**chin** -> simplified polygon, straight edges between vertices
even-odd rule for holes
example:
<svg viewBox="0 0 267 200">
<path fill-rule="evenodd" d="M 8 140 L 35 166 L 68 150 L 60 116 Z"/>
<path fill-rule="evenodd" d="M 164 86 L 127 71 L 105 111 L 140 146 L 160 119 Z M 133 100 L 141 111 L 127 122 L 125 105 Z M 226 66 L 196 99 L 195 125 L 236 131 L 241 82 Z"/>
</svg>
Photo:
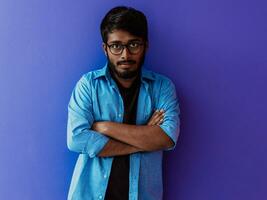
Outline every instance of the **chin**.
<svg viewBox="0 0 267 200">
<path fill-rule="evenodd" d="M 117 74 L 119 78 L 128 79 L 129 79 L 133 78 L 138 75 L 138 70 L 130 71 L 132 70 L 116 70 L 116 74 Z"/>
</svg>

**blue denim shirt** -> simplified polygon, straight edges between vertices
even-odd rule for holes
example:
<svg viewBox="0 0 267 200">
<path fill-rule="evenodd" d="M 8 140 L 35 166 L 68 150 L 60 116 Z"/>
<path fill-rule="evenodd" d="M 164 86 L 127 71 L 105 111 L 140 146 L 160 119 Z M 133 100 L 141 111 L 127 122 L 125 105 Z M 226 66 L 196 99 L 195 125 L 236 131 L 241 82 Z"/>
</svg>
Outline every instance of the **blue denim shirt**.
<svg viewBox="0 0 267 200">
<path fill-rule="evenodd" d="M 110 138 L 90 129 L 94 121 L 110 121 L 122 123 L 124 110 L 123 101 L 116 84 L 109 73 L 109 69 L 106 64 L 102 69 L 89 72 L 82 76 L 74 88 L 68 107 L 67 145 L 70 150 L 79 153 L 78 159 L 74 171 L 68 195 L 69 200 L 99 200 L 104 199 L 112 164 L 113 157 L 98 157 L 98 155 Z M 163 150 L 170 150 L 174 148 L 176 144 L 179 132 L 179 107 L 174 84 L 167 77 L 142 68 L 140 90 L 138 99 L 136 125 L 143 125 L 147 123 L 155 109 L 165 109 L 164 121 L 160 126 L 163 130 L 173 141 L 175 145 L 171 148 L 158 151 L 148 152 L 141 152 L 130 154 L 129 193 L 129 200 L 161 200 L 163 195 L 162 170 L 162 162 Z"/>
</svg>

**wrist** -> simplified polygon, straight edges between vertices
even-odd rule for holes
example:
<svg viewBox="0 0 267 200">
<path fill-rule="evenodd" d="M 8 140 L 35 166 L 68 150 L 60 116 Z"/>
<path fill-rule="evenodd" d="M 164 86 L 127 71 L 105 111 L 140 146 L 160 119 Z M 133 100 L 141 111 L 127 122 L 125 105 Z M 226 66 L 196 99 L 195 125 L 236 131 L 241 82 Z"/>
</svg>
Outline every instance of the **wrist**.
<svg viewBox="0 0 267 200">
<path fill-rule="evenodd" d="M 101 132 L 106 135 L 107 134 L 109 130 L 110 122 L 106 121 L 102 122 L 100 122 L 101 124 Z"/>
</svg>

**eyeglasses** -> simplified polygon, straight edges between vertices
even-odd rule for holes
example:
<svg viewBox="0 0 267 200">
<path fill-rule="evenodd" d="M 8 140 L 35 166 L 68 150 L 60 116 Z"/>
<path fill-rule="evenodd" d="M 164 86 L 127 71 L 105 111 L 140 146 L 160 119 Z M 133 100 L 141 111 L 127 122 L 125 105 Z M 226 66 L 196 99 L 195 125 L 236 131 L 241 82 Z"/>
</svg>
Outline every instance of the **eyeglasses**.
<svg viewBox="0 0 267 200">
<path fill-rule="evenodd" d="M 130 42 L 124 45 L 124 44 L 117 43 L 109 44 L 106 43 L 106 44 L 108 47 L 111 53 L 115 55 L 119 55 L 123 53 L 124 48 L 128 48 L 126 49 L 128 50 L 130 54 L 136 54 L 140 53 L 141 49 L 142 51 L 142 45 L 143 47 L 144 43 L 135 41 L 136 42 Z"/>
</svg>

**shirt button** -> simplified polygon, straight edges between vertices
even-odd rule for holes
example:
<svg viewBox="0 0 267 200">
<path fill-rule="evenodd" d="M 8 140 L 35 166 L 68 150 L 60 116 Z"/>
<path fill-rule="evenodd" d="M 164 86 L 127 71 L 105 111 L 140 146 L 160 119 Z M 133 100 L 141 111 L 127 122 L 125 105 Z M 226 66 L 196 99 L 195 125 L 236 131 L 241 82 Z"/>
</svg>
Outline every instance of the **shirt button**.
<svg viewBox="0 0 267 200">
<path fill-rule="evenodd" d="M 120 114 L 117 116 L 121 117 L 123 115 Z"/>
<path fill-rule="evenodd" d="M 107 176 L 108 175 L 104 174 L 104 178 L 107 178 Z"/>
<path fill-rule="evenodd" d="M 100 194 L 99 199 L 102 199 L 104 197 L 101 195 Z"/>
</svg>

